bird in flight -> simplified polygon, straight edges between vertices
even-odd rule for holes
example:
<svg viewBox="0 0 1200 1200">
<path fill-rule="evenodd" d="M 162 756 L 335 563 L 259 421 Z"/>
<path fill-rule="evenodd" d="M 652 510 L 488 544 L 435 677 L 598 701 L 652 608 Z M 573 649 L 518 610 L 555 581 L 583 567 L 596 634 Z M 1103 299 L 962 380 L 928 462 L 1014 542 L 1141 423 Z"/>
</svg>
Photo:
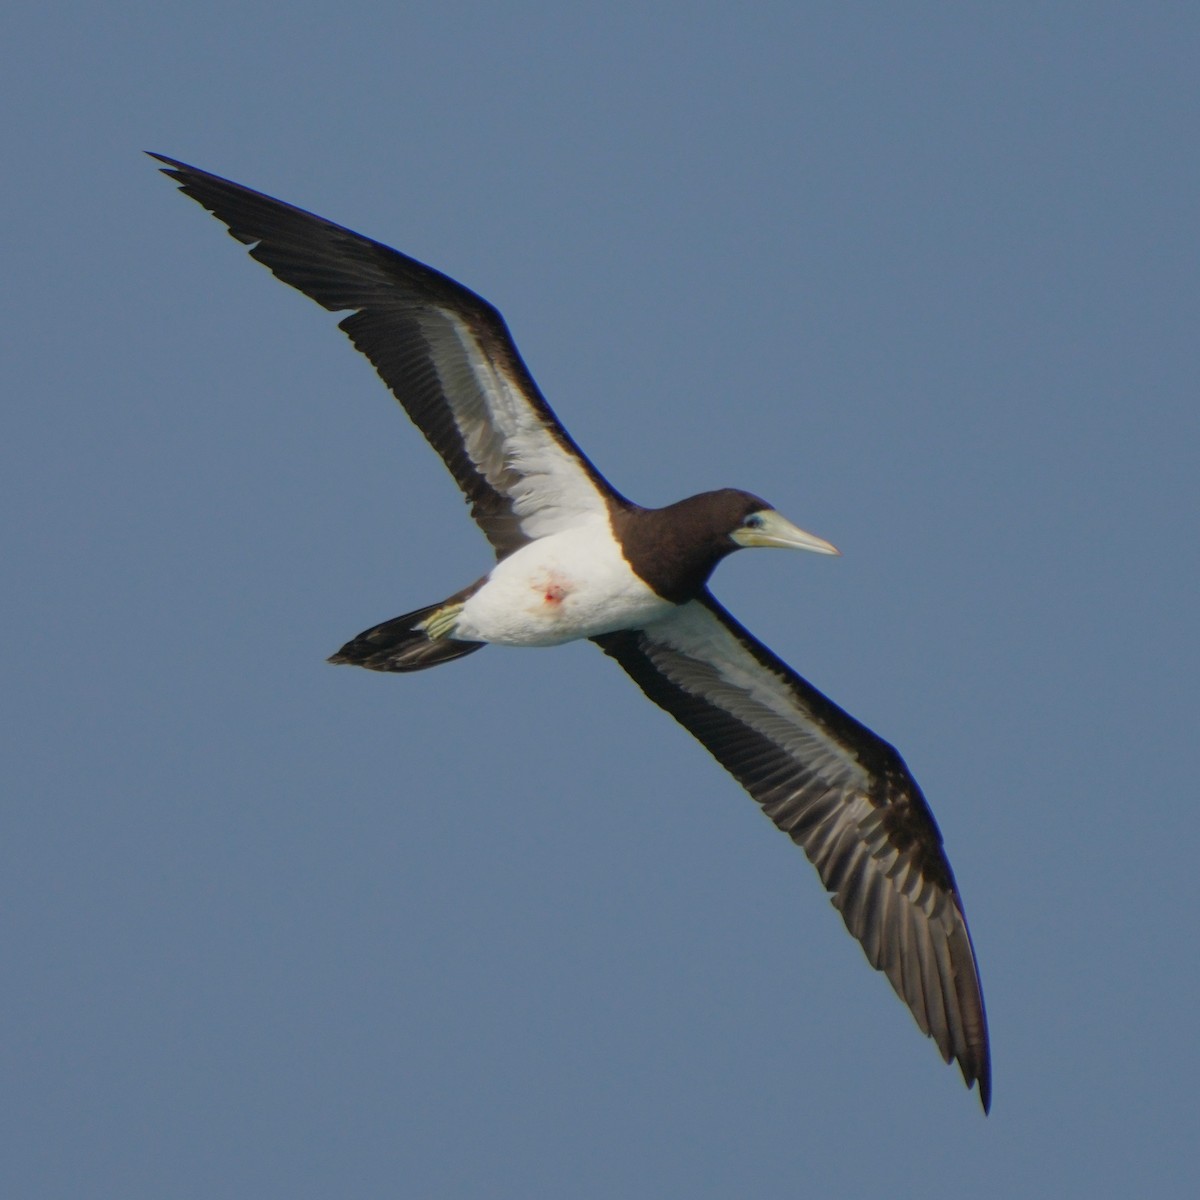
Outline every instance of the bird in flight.
<svg viewBox="0 0 1200 1200">
<path fill-rule="evenodd" d="M 499 561 L 486 574 L 446 599 L 376 625 L 349 641 L 329 661 L 389 672 L 417 671 L 473 653 L 488 643 L 542 647 L 589 638 L 624 669 L 645 694 L 693 734 L 807 855 L 871 965 L 883 973 L 947 1062 L 955 1059 L 969 1088 L 977 1083 L 984 1111 L 990 1108 L 991 1075 L 987 1025 L 977 966 L 960 896 L 929 805 L 898 752 L 810 685 L 737 622 L 708 591 L 708 579 L 721 559 L 743 547 L 779 547 L 837 554 L 833 545 L 795 526 L 761 498 L 733 488 L 707 492 L 655 510 L 627 501 L 600 474 L 560 424 L 525 366 L 501 315 L 491 304 L 449 277 L 395 250 L 284 202 L 159 154 L 181 191 L 207 209 L 278 278 L 342 317 L 338 325 L 366 357 L 453 474 Z"/>
</svg>

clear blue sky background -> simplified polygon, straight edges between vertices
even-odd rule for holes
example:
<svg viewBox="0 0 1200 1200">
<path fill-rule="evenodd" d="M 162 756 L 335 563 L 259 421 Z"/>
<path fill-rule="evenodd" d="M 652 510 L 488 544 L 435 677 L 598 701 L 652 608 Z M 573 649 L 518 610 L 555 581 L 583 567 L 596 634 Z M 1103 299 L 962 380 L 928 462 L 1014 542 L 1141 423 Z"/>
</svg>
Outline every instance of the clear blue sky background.
<svg viewBox="0 0 1200 1200">
<path fill-rule="evenodd" d="M 1186 1196 L 1196 1194 L 1197 377 L 1200 15 L 1186 4 L 260 4 L 8 4 L 2 22 L 3 311 L 3 983 L 1 1192 L 21 1198 L 536 1197 Z M 448 475 L 323 311 L 276 282 L 139 154 L 157 148 L 312 209 L 432 262 L 498 303 L 559 415 L 619 489 L 647 504 L 726 484 L 749 487 L 843 549 L 844 559 L 742 554 L 719 571 L 718 596 L 811 680 L 901 748 L 938 814 L 977 941 L 995 1045 L 995 1108 L 989 1120 L 860 955 L 802 857 L 710 759 L 590 646 L 486 653 L 417 677 L 389 678 L 325 665 L 324 657 L 364 627 L 457 590 L 489 562 Z"/>
</svg>

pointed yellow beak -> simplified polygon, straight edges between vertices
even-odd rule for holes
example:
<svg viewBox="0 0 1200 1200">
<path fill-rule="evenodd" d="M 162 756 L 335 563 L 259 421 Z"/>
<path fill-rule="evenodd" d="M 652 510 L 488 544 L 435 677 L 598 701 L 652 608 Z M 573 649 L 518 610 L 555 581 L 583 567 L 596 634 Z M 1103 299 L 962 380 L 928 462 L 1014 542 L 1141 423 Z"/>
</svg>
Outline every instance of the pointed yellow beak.
<svg viewBox="0 0 1200 1200">
<path fill-rule="evenodd" d="M 733 541 L 743 547 L 789 548 L 831 555 L 840 555 L 840 551 L 829 542 L 796 526 L 774 510 L 766 510 L 750 514 L 743 525 L 730 535 Z"/>
</svg>

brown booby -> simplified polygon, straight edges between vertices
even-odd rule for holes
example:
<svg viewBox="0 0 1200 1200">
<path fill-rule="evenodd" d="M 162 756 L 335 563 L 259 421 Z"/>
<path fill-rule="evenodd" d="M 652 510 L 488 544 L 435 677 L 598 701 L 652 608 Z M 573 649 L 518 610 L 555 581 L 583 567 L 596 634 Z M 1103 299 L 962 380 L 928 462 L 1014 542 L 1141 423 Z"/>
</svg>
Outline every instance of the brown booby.
<svg viewBox="0 0 1200 1200">
<path fill-rule="evenodd" d="M 498 310 L 467 288 L 420 262 L 313 214 L 169 158 L 155 154 L 183 192 L 206 208 L 276 276 L 331 311 L 350 313 L 339 322 L 452 472 L 499 561 L 487 575 L 445 600 L 374 626 L 349 642 L 329 660 L 393 673 L 418 670 L 474 652 L 487 643 L 540 647 L 588 637 L 619 663 L 648 696 L 693 734 L 805 852 L 872 966 L 883 972 L 947 1062 L 956 1059 L 969 1088 L 977 1082 L 985 1112 L 990 1106 L 990 1053 L 978 970 L 961 900 L 933 814 L 898 752 L 814 688 L 735 621 L 706 588 L 711 572 L 725 556 L 742 547 L 782 547 L 837 554 L 829 543 L 796 527 L 763 500 L 733 488 L 705 493 L 656 510 L 627 501 L 599 474 L 556 418 L 529 373 Z"/>
</svg>

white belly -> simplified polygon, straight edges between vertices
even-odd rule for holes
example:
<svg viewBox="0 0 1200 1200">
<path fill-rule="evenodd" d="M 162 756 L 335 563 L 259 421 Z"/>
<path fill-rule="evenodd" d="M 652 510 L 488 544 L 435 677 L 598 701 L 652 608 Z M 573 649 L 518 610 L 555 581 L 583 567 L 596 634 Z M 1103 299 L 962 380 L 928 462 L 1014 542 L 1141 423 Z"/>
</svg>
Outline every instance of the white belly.
<svg viewBox="0 0 1200 1200">
<path fill-rule="evenodd" d="M 636 576 L 622 556 L 605 518 L 598 518 L 589 524 L 533 541 L 496 565 L 482 588 L 467 600 L 456 621 L 453 638 L 517 646 L 548 646 L 646 624 L 675 609 L 674 605 L 658 596 Z"/>
</svg>

